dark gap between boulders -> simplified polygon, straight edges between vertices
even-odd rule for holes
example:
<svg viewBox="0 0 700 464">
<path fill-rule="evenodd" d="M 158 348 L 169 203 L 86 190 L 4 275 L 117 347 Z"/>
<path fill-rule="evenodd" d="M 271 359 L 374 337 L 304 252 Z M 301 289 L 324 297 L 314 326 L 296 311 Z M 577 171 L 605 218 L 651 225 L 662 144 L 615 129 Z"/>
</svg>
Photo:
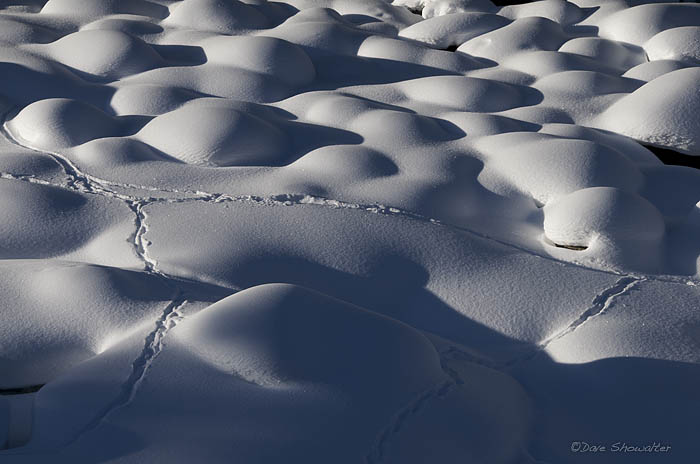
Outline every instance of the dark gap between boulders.
<svg viewBox="0 0 700 464">
<path fill-rule="evenodd" d="M 34 393 L 40 390 L 45 384 L 40 384 L 42 385 L 37 385 L 22 387 L 7 389 L 0 389 L 0 396 L 17 395 L 23 394 Z"/>
<path fill-rule="evenodd" d="M 672 165 L 689 167 L 697 169 L 700 169 L 700 156 L 687 155 L 670 149 L 643 144 L 642 145 L 652 152 L 662 162 L 667 165 Z"/>
<path fill-rule="evenodd" d="M 569 245 L 554 243 L 555 247 L 567 249 L 577 251 L 582 251 L 587 249 L 588 247 L 587 246 L 573 245 Z"/>
</svg>

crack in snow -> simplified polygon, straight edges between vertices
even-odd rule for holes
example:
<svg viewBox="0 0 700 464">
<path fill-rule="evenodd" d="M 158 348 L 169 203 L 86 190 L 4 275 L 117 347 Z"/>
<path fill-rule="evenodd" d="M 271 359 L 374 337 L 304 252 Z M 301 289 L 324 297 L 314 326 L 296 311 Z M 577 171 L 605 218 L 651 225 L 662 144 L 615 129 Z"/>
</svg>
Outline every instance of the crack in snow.
<svg viewBox="0 0 700 464">
<path fill-rule="evenodd" d="M 622 277 L 615 282 L 612 286 L 605 289 L 594 298 L 591 305 L 574 320 L 563 329 L 548 337 L 539 343 L 530 351 L 525 354 L 505 362 L 498 367 L 501 368 L 510 368 L 517 364 L 530 360 L 540 353 L 545 351 L 551 343 L 568 335 L 593 319 L 607 312 L 613 305 L 616 299 L 628 293 L 635 287 L 643 282 L 650 280 L 648 277 L 627 275 Z"/>
<path fill-rule="evenodd" d="M 543 350 L 550 344 L 576 330 L 591 320 L 605 313 L 613 304 L 617 298 L 626 294 L 646 279 L 632 276 L 627 276 L 621 278 L 612 286 L 602 292 L 595 297 L 591 306 L 584 311 L 580 316 L 561 331 L 549 337 L 539 344 L 538 347 Z"/>
<path fill-rule="evenodd" d="M 366 464 L 378 464 L 384 461 L 390 448 L 391 444 L 402 431 L 408 422 L 422 411 L 432 399 L 444 399 L 456 388 L 466 383 L 457 370 L 449 366 L 450 361 L 458 360 L 454 355 L 458 353 L 467 355 L 466 353 L 451 345 L 447 350 L 439 353 L 441 368 L 446 375 L 448 379 L 431 388 L 424 391 L 416 396 L 393 414 L 388 424 L 380 430 L 372 448 L 366 456 Z M 477 358 L 470 357 L 469 362 Z"/>
<path fill-rule="evenodd" d="M 267 196 L 247 195 L 233 195 L 196 190 L 179 190 L 110 181 L 93 176 L 84 172 L 65 156 L 59 153 L 47 152 L 26 145 L 13 137 L 6 127 L 7 120 L 16 108 L 4 114 L 0 132 L 8 141 L 23 148 L 50 156 L 62 168 L 69 180 L 68 185 L 56 184 L 31 176 L 0 173 L 0 177 L 65 188 L 83 193 L 99 195 L 122 201 L 135 213 L 136 232 L 132 235 L 136 252 L 144 262 L 145 271 L 170 279 L 179 280 L 157 269 L 157 261 L 147 253 L 146 247 L 150 244 L 144 237 L 146 232 L 144 207 L 153 203 L 181 203 L 193 201 L 199 201 L 211 203 L 234 202 L 249 202 L 265 206 L 279 206 L 312 205 L 337 209 L 352 209 L 377 214 L 398 216 L 460 231 L 542 259 L 555 262 L 563 266 L 570 266 L 591 270 L 579 263 L 563 261 L 553 257 L 463 226 L 458 226 L 414 212 L 378 203 L 362 204 L 298 193 L 285 193 Z M 182 196 L 173 198 L 167 197 L 126 195 L 115 191 L 109 187 L 115 187 L 166 194 L 176 194 Z M 691 282 L 700 285 L 700 280 L 687 276 L 655 276 L 645 275 L 645 279 L 668 282 Z M 593 271 L 626 276 L 613 270 L 592 270 Z"/>
<path fill-rule="evenodd" d="M 157 260 L 150 256 L 148 249 L 151 243 L 145 236 L 148 231 L 147 216 L 143 208 L 151 203 L 147 201 L 140 201 L 130 202 L 129 206 L 135 215 L 135 225 L 136 229 L 133 235 L 133 242 L 135 251 L 144 264 L 144 270 L 148 273 L 158 275 L 167 279 L 171 277 L 159 271 Z"/>
<path fill-rule="evenodd" d="M 366 456 L 365 460 L 367 464 L 378 464 L 384 461 L 390 447 L 391 443 L 401 432 L 408 421 L 424 409 L 427 403 L 434 398 L 444 398 L 457 385 L 450 375 L 446 373 L 450 378 L 436 386 L 425 391 L 415 397 L 393 415 L 388 425 L 383 428 L 379 433 L 371 450 Z"/>
<path fill-rule="evenodd" d="M 28 146 L 13 137 L 6 127 L 8 118 L 14 109 L 4 115 L 0 132 L 8 141 L 23 148 L 50 156 L 63 170 L 68 179 L 68 184 L 57 184 L 28 175 L 19 175 L 8 173 L 0 173 L 0 178 L 12 179 L 73 190 L 81 193 L 98 195 L 121 201 L 126 204 L 135 215 L 135 224 L 136 230 L 131 237 L 136 253 L 144 263 L 144 271 L 171 280 L 184 280 L 173 276 L 170 276 L 158 269 L 157 260 L 149 254 L 147 249 L 151 242 L 144 238 L 148 229 L 144 208 L 150 204 L 163 203 L 181 203 L 193 201 L 200 201 L 210 203 L 237 202 L 247 202 L 265 206 L 279 206 L 312 205 L 336 209 L 349 209 L 384 215 L 398 216 L 463 232 L 539 258 L 555 262 L 563 266 L 570 266 L 591 270 L 578 263 L 563 261 L 553 257 L 463 226 L 455 225 L 411 211 L 376 203 L 353 203 L 342 200 L 297 193 L 285 193 L 267 196 L 249 195 L 233 195 L 196 190 L 179 190 L 110 181 L 93 176 L 84 172 L 65 156 L 59 153 L 47 152 Z M 700 285 L 700 280 L 687 276 L 644 275 L 645 279 L 665 282 L 684 283 L 689 282 Z M 165 194 L 176 194 L 181 196 L 173 198 L 169 197 L 127 195 L 115 191 L 110 188 L 115 187 Z M 618 275 L 624 278 L 629 276 L 613 270 L 593 270 L 592 271 Z"/>
<path fill-rule="evenodd" d="M 165 339 L 171 329 L 184 319 L 184 315 L 180 311 L 188 302 L 180 292 L 173 299 L 155 322 L 155 328 L 149 333 L 144 342 L 144 346 L 139 356 L 133 361 L 130 375 L 122 385 L 119 395 L 115 398 L 65 446 L 74 443 L 87 433 L 96 428 L 109 416 L 116 411 L 127 406 L 132 402 L 154 361 L 163 350 Z"/>
</svg>

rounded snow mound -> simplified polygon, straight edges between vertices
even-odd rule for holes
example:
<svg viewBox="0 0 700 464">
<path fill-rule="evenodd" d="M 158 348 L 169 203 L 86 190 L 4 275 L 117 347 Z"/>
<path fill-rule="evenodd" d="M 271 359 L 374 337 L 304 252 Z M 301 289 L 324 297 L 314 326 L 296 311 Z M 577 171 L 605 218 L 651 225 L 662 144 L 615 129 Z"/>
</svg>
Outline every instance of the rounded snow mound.
<svg viewBox="0 0 700 464">
<path fill-rule="evenodd" d="M 598 117 L 597 126 L 620 133 L 644 142 L 671 148 L 686 153 L 700 155 L 700 147 L 697 143 L 700 139 L 700 120 L 697 116 L 700 112 L 700 67 L 691 67 L 670 72 L 659 77 L 644 85 L 632 93 L 620 99 Z"/>
<path fill-rule="evenodd" d="M 285 133 L 272 123 L 247 111 L 246 105 L 238 105 L 234 102 L 199 99 L 185 105 L 175 110 L 156 117 L 143 127 L 135 137 L 172 157 L 188 164 L 211 166 L 275 165 L 283 164 L 289 151 L 289 140 Z"/>
<path fill-rule="evenodd" d="M 70 16 L 82 18 L 98 18 L 115 14 L 129 14 L 149 17 L 159 19 L 165 18 L 168 14 L 168 8 L 153 2 L 144 0 L 50 0 L 42 8 L 41 13 L 49 15 Z"/>
<path fill-rule="evenodd" d="M 245 290 L 222 300 L 207 308 L 176 328 L 178 337 L 187 341 L 193 352 L 217 369 L 264 386 L 273 386 L 283 383 L 321 383 L 342 390 L 359 391 L 371 391 L 375 386 L 392 387 L 402 392 L 423 388 L 428 377 L 438 381 L 444 376 L 437 353 L 430 342 L 416 330 L 402 323 L 304 288 L 287 284 L 267 284 Z"/>
<path fill-rule="evenodd" d="M 319 92 L 317 93 L 308 93 L 299 95 L 290 100 L 298 110 L 305 120 L 319 124 L 337 127 L 346 127 L 355 119 L 362 114 L 368 112 L 380 109 L 388 110 L 394 107 L 371 100 L 352 95 L 341 93 L 331 93 Z"/>
<path fill-rule="evenodd" d="M 437 119 L 407 112 L 379 109 L 375 109 L 361 114 L 351 124 L 351 130 L 361 134 L 369 141 L 382 141 L 391 140 L 395 146 L 407 147 L 415 145 L 429 144 L 438 141 L 443 141 L 458 138 L 459 134 L 453 133 L 444 127 Z"/>
<path fill-rule="evenodd" d="M 163 281 L 143 273 L 81 263 L 54 260 L 14 260 L 0 260 L 0 290 L 4 296 L 3 305 L 3 316 L 5 323 L 0 326 L 0 338 L 4 341 L 0 346 L 0 389 L 17 388 L 48 383 L 78 364 L 91 358 L 130 332 L 152 322 L 162 311 L 173 291 Z"/>
<path fill-rule="evenodd" d="M 70 190 L 57 187 L 7 179 L 1 179 L 0 187 L 0 259 L 35 258 L 57 257 L 81 249 L 110 229 L 120 229 L 123 220 L 128 227 L 130 216 L 128 208 L 121 203 L 108 201 L 100 197 L 80 194 Z M 97 255 L 89 255 L 93 259 L 114 258 L 114 253 L 120 253 L 129 248 L 126 242 L 123 250 L 118 243 L 98 251 Z"/>
<path fill-rule="evenodd" d="M 508 19 L 495 14 L 479 13 L 460 13 L 443 16 L 438 16 L 419 22 L 400 31 L 399 36 L 428 44 L 437 48 L 446 48 L 450 46 L 457 46 L 475 37 L 502 27 L 510 23 Z"/>
<path fill-rule="evenodd" d="M 548 93 L 552 91 L 581 96 L 588 96 L 593 97 L 607 94 L 618 93 L 628 93 L 637 89 L 640 83 L 633 80 L 620 77 L 600 72 L 584 70 L 571 70 L 548 75 L 539 79 L 533 86 L 544 93 Z"/>
<path fill-rule="evenodd" d="M 657 34 L 644 44 L 644 48 L 650 60 L 675 60 L 695 65 L 700 64 L 700 26 L 688 26 L 675 28 L 661 32 Z"/>
<path fill-rule="evenodd" d="M 627 71 L 621 76 L 648 82 L 660 76 L 676 70 L 685 68 L 689 66 L 689 64 L 673 60 L 657 60 L 640 64 Z"/>
<path fill-rule="evenodd" d="M 598 37 L 579 37 L 566 41 L 559 49 L 560 52 L 571 53 L 584 56 L 625 69 L 632 67 L 645 62 L 646 60 L 642 49 L 611 40 Z"/>
<path fill-rule="evenodd" d="M 28 24 L 6 17 L 0 17 L 0 43 L 4 42 L 9 44 L 34 43 L 40 43 L 49 42 L 55 39 L 56 34 L 48 29 Z"/>
<path fill-rule="evenodd" d="M 496 112 L 501 111 L 528 104 L 528 99 L 525 91 L 530 89 L 521 88 L 508 84 L 485 79 L 457 76 L 436 76 L 409 80 L 400 84 L 400 88 L 410 100 L 426 103 L 430 103 L 464 111 L 475 112 Z"/>
<path fill-rule="evenodd" d="M 641 241 L 656 244 L 663 238 L 665 227 L 663 217 L 653 205 L 639 195 L 610 187 L 595 187 L 576 191 L 544 207 L 544 231 L 547 238 L 558 245 L 588 247 L 595 238 L 602 237 L 612 242 L 621 241 Z"/>
<path fill-rule="evenodd" d="M 324 177 L 329 176 L 347 179 L 358 180 L 369 179 L 396 174 L 399 170 L 395 163 L 387 156 L 377 151 L 363 146 L 347 145 L 331 145 L 314 150 L 306 154 L 288 166 L 306 172 L 314 172 Z"/>
<path fill-rule="evenodd" d="M 542 204 L 546 204 L 566 194 L 590 187 L 601 186 L 616 187 L 623 190 L 636 191 L 642 183 L 642 175 L 638 167 L 624 155 L 609 147 L 592 141 L 562 138 L 534 133 L 513 133 L 493 136 L 484 139 L 476 146 L 489 156 L 486 160 L 486 170 L 480 177 L 480 181 L 489 188 L 492 178 L 504 177 L 520 192 L 529 195 Z"/>
<path fill-rule="evenodd" d="M 421 13 L 424 18 L 429 19 L 435 17 L 441 17 L 447 15 L 452 15 L 464 12 L 494 12 L 498 9 L 490 0 L 395 0 L 394 5 L 404 5 L 410 8 L 416 9 L 421 8 Z"/>
<path fill-rule="evenodd" d="M 12 136 L 34 148 L 52 152 L 57 149 L 76 146 L 93 139 L 117 135 L 120 131 L 120 125 L 115 119 L 93 106 L 80 101 L 62 98 L 52 98 L 38 101 L 29 105 L 20 111 L 16 116 L 6 123 L 6 128 Z"/>
<path fill-rule="evenodd" d="M 519 52 L 540 50 L 557 51 L 567 38 L 567 34 L 563 30 L 561 25 L 548 19 L 539 17 L 526 17 L 514 21 L 506 26 L 478 36 L 460 45 L 457 51 L 499 62 L 510 56 Z"/>
<path fill-rule="evenodd" d="M 163 32 L 163 27 L 157 24 L 152 23 L 141 16 L 124 14 L 125 15 L 115 15 L 93 21 L 87 24 L 81 28 L 82 31 L 91 30 L 110 30 L 119 31 L 130 35 L 155 34 Z"/>
<path fill-rule="evenodd" d="M 582 10 L 573 2 L 569 2 L 565 0 L 543 0 L 526 3 L 506 6 L 500 9 L 499 15 L 512 19 L 517 19 L 527 17 L 541 17 L 546 18 L 561 24 L 570 24 L 578 21 L 582 18 L 583 14 Z"/>
<path fill-rule="evenodd" d="M 208 62 L 236 67 L 275 77 L 292 86 L 303 86 L 313 81 L 316 75 L 315 69 L 311 60 L 301 47 L 281 39 L 270 37 L 244 36 L 232 37 L 219 36 L 205 41 L 202 45 L 205 51 Z"/>
<path fill-rule="evenodd" d="M 112 30 L 83 30 L 66 36 L 46 46 L 51 57 L 65 65 L 83 72 L 105 78 L 116 79 L 141 72 L 164 65 L 164 61 L 151 46 L 141 40 L 123 32 Z"/>
<path fill-rule="evenodd" d="M 217 0 L 185 0 L 174 6 L 171 14 L 164 23 L 189 28 L 194 30 L 224 34 L 232 34 L 246 30 L 265 28 L 270 26 L 268 19 L 252 5 L 236 0 L 229 0 L 225 2 Z"/>
<path fill-rule="evenodd" d="M 577 70 L 584 70 L 599 69 L 599 66 L 589 58 L 573 54 L 556 51 L 551 51 L 541 50 L 539 51 L 525 51 L 514 55 L 504 60 L 501 64 L 503 67 L 528 74 L 536 78 L 545 77 L 551 74 L 568 71 Z"/>
<path fill-rule="evenodd" d="M 700 21 L 700 5 L 694 4 L 669 3 L 659 4 L 650 3 L 620 10 L 604 19 L 599 25 L 599 36 L 606 38 L 640 46 L 659 32 L 683 26 L 696 26 Z"/>
<path fill-rule="evenodd" d="M 459 73 L 481 68 L 484 66 L 481 62 L 465 54 L 458 54 L 443 50 L 437 50 L 409 41 L 377 36 L 370 36 L 363 42 L 356 55 L 363 57 L 384 59 L 419 64 L 425 66 L 453 71 Z"/>
<path fill-rule="evenodd" d="M 195 92 L 177 87 L 151 84 L 132 84 L 119 87 L 115 90 L 110 102 L 112 108 L 118 115 L 159 115 L 176 109 L 187 102 L 199 97 Z"/>
</svg>

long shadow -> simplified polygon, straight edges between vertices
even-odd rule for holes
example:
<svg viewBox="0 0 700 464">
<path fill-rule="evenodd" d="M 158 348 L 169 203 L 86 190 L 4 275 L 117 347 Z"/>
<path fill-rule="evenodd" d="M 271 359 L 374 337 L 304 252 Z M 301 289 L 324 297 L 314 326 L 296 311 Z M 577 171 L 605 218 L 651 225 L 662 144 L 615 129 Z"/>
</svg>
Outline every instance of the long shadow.
<svg viewBox="0 0 700 464">
<path fill-rule="evenodd" d="M 233 272 L 229 279 L 242 289 L 270 282 L 284 282 L 303 286 L 401 321 L 421 330 L 427 331 L 469 347 L 477 348 L 487 355 L 491 354 L 501 356 L 507 352 L 519 353 L 527 349 L 527 345 L 492 330 L 462 315 L 425 288 L 429 278 L 429 272 L 420 265 L 404 257 L 395 254 L 387 253 L 366 264 L 368 269 L 364 276 L 347 273 L 299 258 L 286 256 L 259 259 L 238 263 L 237 268 L 246 272 Z"/>
<path fill-rule="evenodd" d="M 534 404 L 532 437 L 528 451 L 540 463 L 573 464 L 593 462 L 608 463 L 691 463 L 697 455 L 698 418 L 700 414 L 700 368 L 698 364 L 633 357 L 604 359 L 582 364 L 563 364 L 555 362 L 543 351 L 537 355 L 504 371 L 521 383 Z M 464 316 L 425 289 L 429 276 L 427 270 L 408 259 L 388 253 L 367 263 L 367 272 L 362 277 L 345 273 L 303 260 L 282 257 L 238 264 L 246 269 L 236 283 L 245 287 L 271 282 L 286 282 L 304 286 L 399 320 L 421 330 L 435 333 L 457 345 L 487 354 L 505 347 L 519 350 L 538 350 L 534 345 L 514 340 Z M 104 423 L 99 434 L 89 434 L 83 439 L 110 440 L 104 443 L 75 444 L 68 453 L 74 458 L 90 451 L 92 462 L 105 462 L 149 447 L 139 435 Z M 167 410 L 170 417 L 187 417 L 190 406 L 179 399 L 188 395 L 201 395 L 201 401 L 215 401 L 225 409 L 226 402 L 237 400 L 210 394 L 208 385 L 192 382 L 162 387 L 151 406 L 152 410 Z M 656 443 L 672 448 L 665 452 L 611 452 L 611 446 L 652 446 Z M 594 454 L 581 452 L 581 443 L 607 446 L 608 451 Z M 264 409 L 259 412 L 270 425 L 276 424 L 276 414 Z M 200 369 L 184 358 L 179 361 L 182 369 Z M 276 397 L 260 387 L 249 386 L 261 389 L 255 394 L 268 395 L 274 403 Z M 350 417 L 347 423 L 361 424 L 361 417 Z M 100 387 L 89 383 L 99 381 L 86 379 L 84 388 Z M 284 462 L 296 463 L 310 462 L 291 457 Z M 499 389 L 495 387 L 491 395 L 498 397 Z M 572 445 L 579 447 L 577 452 L 572 451 Z M 232 382 L 223 376 L 222 382 Z"/>
<path fill-rule="evenodd" d="M 311 151 L 324 146 L 335 145 L 357 145 L 363 142 L 364 138 L 355 132 L 316 124 L 297 122 L 288 122 L 290 137 L 292 141 L 288 156 L 277 165 L 288 165 Z"/>
<path fill-rule="evenodd" d="M 108 103 L 115 90 L 104 86 L 87 82 L 74 73 L 70 72 L 66 66 L 46 62 L 51 72 L 45 72 L 28 67 L 24 65 L 8 62 L 0 62 L 0 96 L 5 96 L 9 100 L 14 102 L 21 106 L 25 106 L 36 101 L 51 98 L 69 98 L 81 100 L 101 108 L 108 108 Z"/>
<path fill-rule="evenodd" d="M 198 46 L 176 45 L 165 45 L 149 44 L 163 59 L 167 61 L 169 66 L 195 66 L 203 64 L 207 62 L 207 57 L 202 47 Z"/>
<path fill-rule="evenodd" d="M 537 406 L 535 427 L 531 451 L 533 456 L 548 463 L 633 463 L 689 463 L 697 461 L 700 408 L 700 364 L 635 357 L 619 357 L 603 359 L 581 364 L 560 364 L 542 355 L 529 363 L 515 368 L 511 373 L 525 387 Z M 605 451 L 591 451 L 591 446 L 605 446 Z M 636 451 L 633 447 L 646 448 L 651 451 Z M 662 451 L 661 446 L 669 446 L 668 451 Z"/>
<path fill-rule="evenodd" d="M 436 334 L 463 347 L 484 354 L 487 359 L 492 355 L 502 357 L 504 353 L 539 352 L 534 358 L 508 368 L 508 372 L 520 382 L 533 399 L 536 406 L 531 454 L 536 458 L 553 464 L 588 462 L 592 459 L 603 463 L 690 462 L 697 454 L 696 445 L 700 412 L 700 364 L 633 357 L 604 359 L 582 364 L 562 364 L 556 362 L 534 345 L 510 338 L 466 317 L 425 289 L 429 276 L 426 269 L 403 257 L 387 254 L 368 264 L 369 270 L 364 277 L 348 274 L 300 259 L 267 259 L 243 264 L 247 270 L 237 283 L 244 287 L 270 282 L 286 282 L 304 286 L 399 320 L 420 330 Z M 592 443 L 607 443 L 609 447 L 618 442 L 634 446 L 658 443 L 670 445 L 673 451 L 665 453 L 611 452 L 593 457 L 589 454 L 571 452 L 571 446 L 574 441 Z"/>
</svg>

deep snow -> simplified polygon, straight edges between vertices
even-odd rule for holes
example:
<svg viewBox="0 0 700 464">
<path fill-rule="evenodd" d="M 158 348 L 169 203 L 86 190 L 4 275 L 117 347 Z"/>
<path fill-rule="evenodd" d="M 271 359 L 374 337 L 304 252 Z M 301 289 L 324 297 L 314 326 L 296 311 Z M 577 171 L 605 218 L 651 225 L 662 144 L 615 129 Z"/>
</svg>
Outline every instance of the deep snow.
<svg viewBox="0 0 700 464">
<path fill-rule="evenodd" d="M 546 0 L 502 7 L 487 0 L 152 0 L 12 0 L 0 3 L 0 314 L 0 463 L 92 462 L 393 463 L 687 463 L 695 461 L 700 383 L 700 171 L 663 163 L 644 144 L 689 157 L 700 157 L 700 4 L 635 0 Z M 670 446 L 670 451 L 612 452 L 613 444 Z M 604 452 L 582 453 L 575 443 L 607 446 Z"/>
</svg>

